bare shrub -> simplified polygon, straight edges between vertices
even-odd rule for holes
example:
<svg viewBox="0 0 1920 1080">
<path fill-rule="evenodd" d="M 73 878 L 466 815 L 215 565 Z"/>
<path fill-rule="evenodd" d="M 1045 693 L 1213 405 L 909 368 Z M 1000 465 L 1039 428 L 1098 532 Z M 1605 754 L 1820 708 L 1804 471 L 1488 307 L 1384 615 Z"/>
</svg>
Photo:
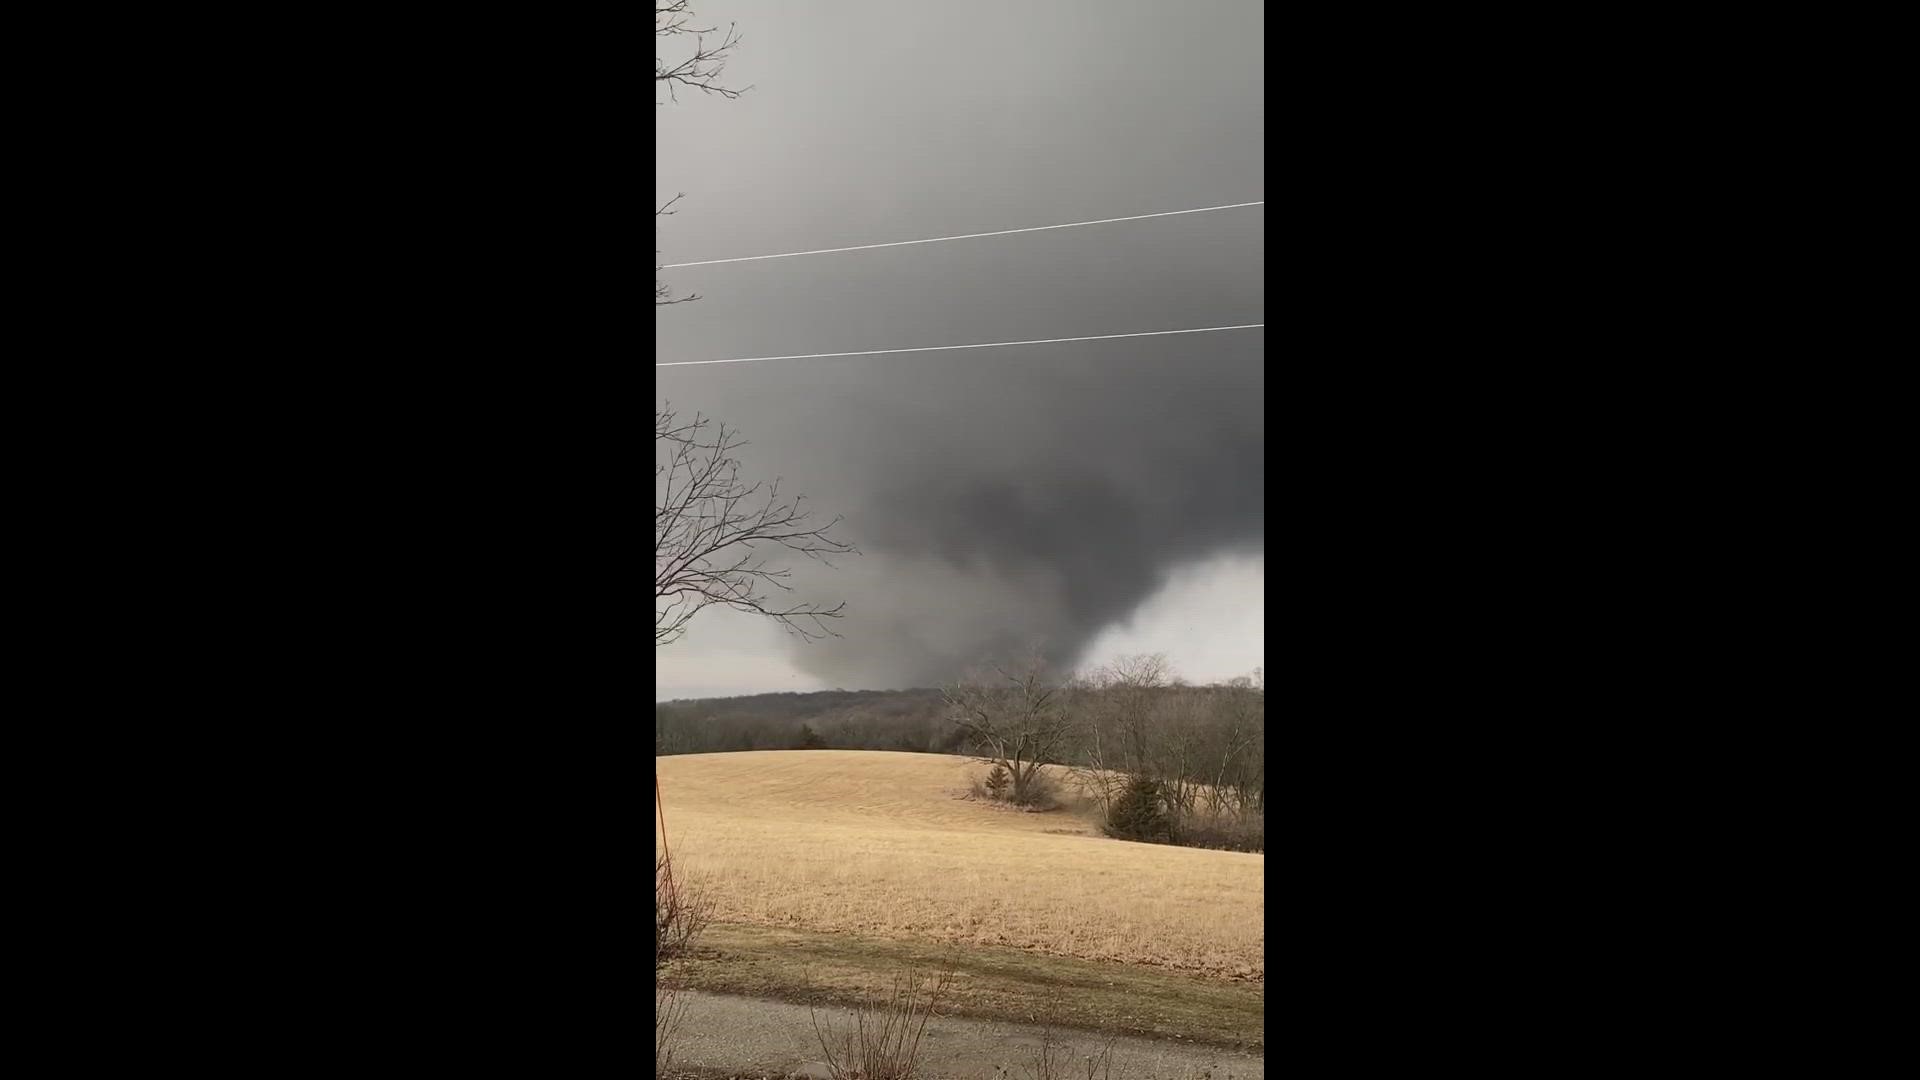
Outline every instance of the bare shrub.
<svg viewBox="0 0 1920 1080">
<path fill-rule="evenodd" d="M 677 989 L 661 983 L 656 973 L 656 1041 L 655 1062 L 656 1078 L 669 1075 L 677 1045 L 677 1036 L 690 1004 L 681 997 Z"/>
<path fill-rule="evenodd" d="M 1099 1054 L 1087 1056 L 1083 1061 L 1084 1069 L 1083 1076 L 1085 1080 L 1112 1080 L 1115 1075 L 1112 1053 L 1115 1039 L 1109 1037 L 1103 1044 Z M 1122 1069 L 1120 1075 L 1124 1078 L 1126 1070 Z"/>
<path fill-rule="evenodd" d="M 668 961 L 687 952 L 710 921 L 715 906 L 713 899 L 702 894 L 697 887 L 686 881 L 673 878 L 664 858 L 657 854 L 655 908 L 656 935 L 655 970 Z"/>
<path fill-rule="evenodd" d="M 964 792 L 956 791 L 955 798 L 1003 804 L 1002 809 L 1017 809 L 1029 812 L 1047 812 L 1063 808 L 1066 798 L 1059 783 L 1053 775 L 1037 770 L 1031 773 L 1025 787 L 1016 794 L 1013 789 L 1010 776 L 1004 768 L 997 765 L 983 778 L 977 775 L 970 778 L 968 787 Z"/>
<path fill-rule="evenodd" d="M 1029 779 L 1025 788 L 1014 801 L 1018 805 L 1035 812 L 1058 809 L 1061 805 L 1060 786 L 1053 775 L 1043 770 L 1036 770 Z"/>
<path fill-rule="evenodd" d="M 1124 790 L 1127 780 L 1126 775 L 1117 771 L 1093 766 L 1071 768 L 1068 773 L 1068 779 L 1078 800 L 1084 804 L 1090 804 L 1098 819 L 1104 821 L 1111 811 L 1112 805 Z M 1089 755 L 1097 758 L 1097 750 Z"/>
<path fill-rule="evenodd" d="M 1055 1025 L 1055 1011 L 1050 1007 L 1043 1016 L 1035 1018 L 1040 1026 L 1040 1044 L 1030 1050 L 1028 1062 L 1021 1068 L 1027 1080 L 1114 1080 L 1116 1064 L 1113 1058 L 1114 1037 L 1105 1038 L 1098 1053 L 1085 1056 L 1076 1064 L 1072 1057 L 1072 1048 L 1060 1037 Z M 996 1066 L 996 1080 L 1006 1080 L 1013 1074 L 1004 1066 Z M 1118 1074 L 1124 1079 L 1125 1070 L 1121 1069 Z"/>
<path fill-rule="evenodd" d="M 1056 1035 L 1051 1014 L 1042 1025 L 1040 1045 L 1032 1051 L 1031 1063 L 1026 1070 L 1028 1080 L 1065 1080 L 1069 1076 L 1070 1050 Z"/>
<path fill-rule="evenodd" d="M 912 1080 L 916 1077 L 922 1036 L 926 1024 L 955 978 L 950 970 L 931 980 L 911 971 L 895 978 L 892 992 L 883 1000 L 867 994 L 855 1009 L 853 1029 L 836 1032 L 830 1020 L 825 1021 L 810 1007 L 810 1016 L 832 1080 Z"/>
<path fill-rule="evenodd" d="M 1176 829 L 1179 843 L 1184 846 L 1242 852 L 1264 852 L 1264 815 L 1259 812 L 1206 811 L 1197 810 L 1178 814 Z"/>
</svg>

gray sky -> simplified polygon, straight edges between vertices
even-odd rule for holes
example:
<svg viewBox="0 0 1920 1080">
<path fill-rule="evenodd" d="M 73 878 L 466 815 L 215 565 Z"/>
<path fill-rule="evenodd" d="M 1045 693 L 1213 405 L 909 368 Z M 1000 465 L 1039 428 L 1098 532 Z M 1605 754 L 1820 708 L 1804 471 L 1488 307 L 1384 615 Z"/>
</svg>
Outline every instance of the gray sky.
<svg viewBox="0 0 1920 1080">
<path fill-rule="evenodd" d="M 1063 664 L 1135 651 L 1166 651 L 1189 679 L 1226 678 L 1263 662 L 1264 329 L 1224 333 L 963 351 L 672 368 L 657 371 L 657 397 L 738 425 L 751 444 L 741 455 L 748 478 L 780 476 L 863 549 L 835 570 L 799 565 L 795 581 L 809 598 L 849 604 L 839 640 L 792 644 L 775 628 L 713 608 L 700 614 L 686 639 L 658 651 L 657 699 L 759 691 L 932 685 L 987 657 L 1039 641 Z M 953 4 L 922 0 L 695 0 L 703 23 L 738 22 L 742 39 L 724 82 L 755 87 L 738 101 L 687 93 L 659 108 L 656 203 L 687 193 L 658 230 L 659 261 L 669 263 L 1024 227 L 1264 199 L 1262 7 L 1256 0 L 1057 0 Z M 661 272 L 661 281 L 703 300 L 656 309 L 658 361 L 931 346 L 1264 322 L 1263 206 L 1085 228 Z"/>
</svg>

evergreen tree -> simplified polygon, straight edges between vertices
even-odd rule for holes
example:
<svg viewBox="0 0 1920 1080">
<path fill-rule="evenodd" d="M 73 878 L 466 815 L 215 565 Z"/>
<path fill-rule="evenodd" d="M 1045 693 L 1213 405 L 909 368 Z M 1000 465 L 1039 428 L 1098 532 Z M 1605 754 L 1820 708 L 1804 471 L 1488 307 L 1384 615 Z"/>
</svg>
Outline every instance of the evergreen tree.
<svg viewBox="0 0 1920 1080">
<path fill-rule="evenodd" d="M 1008 772 L 1003 766 L 996 763 L 986 779 L 986 785 L 991 796 L 996 800 L 1003 799 L 1010 779 Z"/>
</svg>

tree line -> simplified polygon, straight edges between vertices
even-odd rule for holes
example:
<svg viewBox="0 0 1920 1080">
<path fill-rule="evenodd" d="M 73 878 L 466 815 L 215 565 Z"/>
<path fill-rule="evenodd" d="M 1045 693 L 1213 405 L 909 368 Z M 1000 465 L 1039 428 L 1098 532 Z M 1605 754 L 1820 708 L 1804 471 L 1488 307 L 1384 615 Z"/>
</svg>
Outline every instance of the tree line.
<svg viewBox="0 0 1920 1080">
<path fill-rule="evenodd" d="M 1048 800 L 1056 778 L 1064 773 L 1096 806 L 1109 833 L 1122 838 L 1244 850 L 1263 850 L 1264 784 L 1264 683 L 1262 671 L 1213 685 L 1191 686 L 1176 676 L 1163 655 L 1130 656 L 1073 677 L 1055 677 L 1038 655 L 1016 663 L 987 665 L 942 692 L 954 725 L 966 735 L 965 747 L 1005 775 L 1004 798 L 1024 806 Z"/>
<path fill-rule="evenodd" d="M 1038 656 L 982 667 L 945 688 L 890 691 L 824 691 L 657 703 L 656 755 L 801 748 L 883 750 L 975 756 L 1005 775 L 994 795 L 1024 806 L 1051 800 L 1064 781 L 1091 801 L 1111 831 L 1126 838 L 1258 850 L 1264 812 L 1264 685 L 1262 672 L 1210 685 L 1189 685 L 1158 654 L 1126 657 L 1076 675 L 1057 674 Z"/>
<path fill-rule="evenodd" d="M 834 691 L 767 694 L 715 699 L 681 700 L 656 704 L 656 755 L 792 749 L 848 749 L 943 753 L 961 753 L 961 738 L 945 718 L 941 695 L 936 688 L 889 691 Z"/>
</svg>

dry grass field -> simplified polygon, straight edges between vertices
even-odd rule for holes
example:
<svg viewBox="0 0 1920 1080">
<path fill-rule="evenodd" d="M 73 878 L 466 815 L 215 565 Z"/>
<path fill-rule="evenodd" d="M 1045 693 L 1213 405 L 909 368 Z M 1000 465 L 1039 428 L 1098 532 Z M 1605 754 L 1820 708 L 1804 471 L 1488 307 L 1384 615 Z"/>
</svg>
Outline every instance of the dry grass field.
<svg viewBox="0 0 1920 1080">
<path fill-rule="evenodd" d="M 679 755 L 656 759 L 675 872 L 702 885 L 717 902 L 716 918 L 725 923 L 854 933 L 864 937 L 1007 946 L 1039 953 L 1148 965 L 1207 975 L 1263 981 L 1263 855 L 1120 842 L 1097 835 L 1089 821 L 1067 810 L 1033 815 L 956 797 L 985 769 L 969 759 L 942 755 L 826 750 Z"/>
</svg>

